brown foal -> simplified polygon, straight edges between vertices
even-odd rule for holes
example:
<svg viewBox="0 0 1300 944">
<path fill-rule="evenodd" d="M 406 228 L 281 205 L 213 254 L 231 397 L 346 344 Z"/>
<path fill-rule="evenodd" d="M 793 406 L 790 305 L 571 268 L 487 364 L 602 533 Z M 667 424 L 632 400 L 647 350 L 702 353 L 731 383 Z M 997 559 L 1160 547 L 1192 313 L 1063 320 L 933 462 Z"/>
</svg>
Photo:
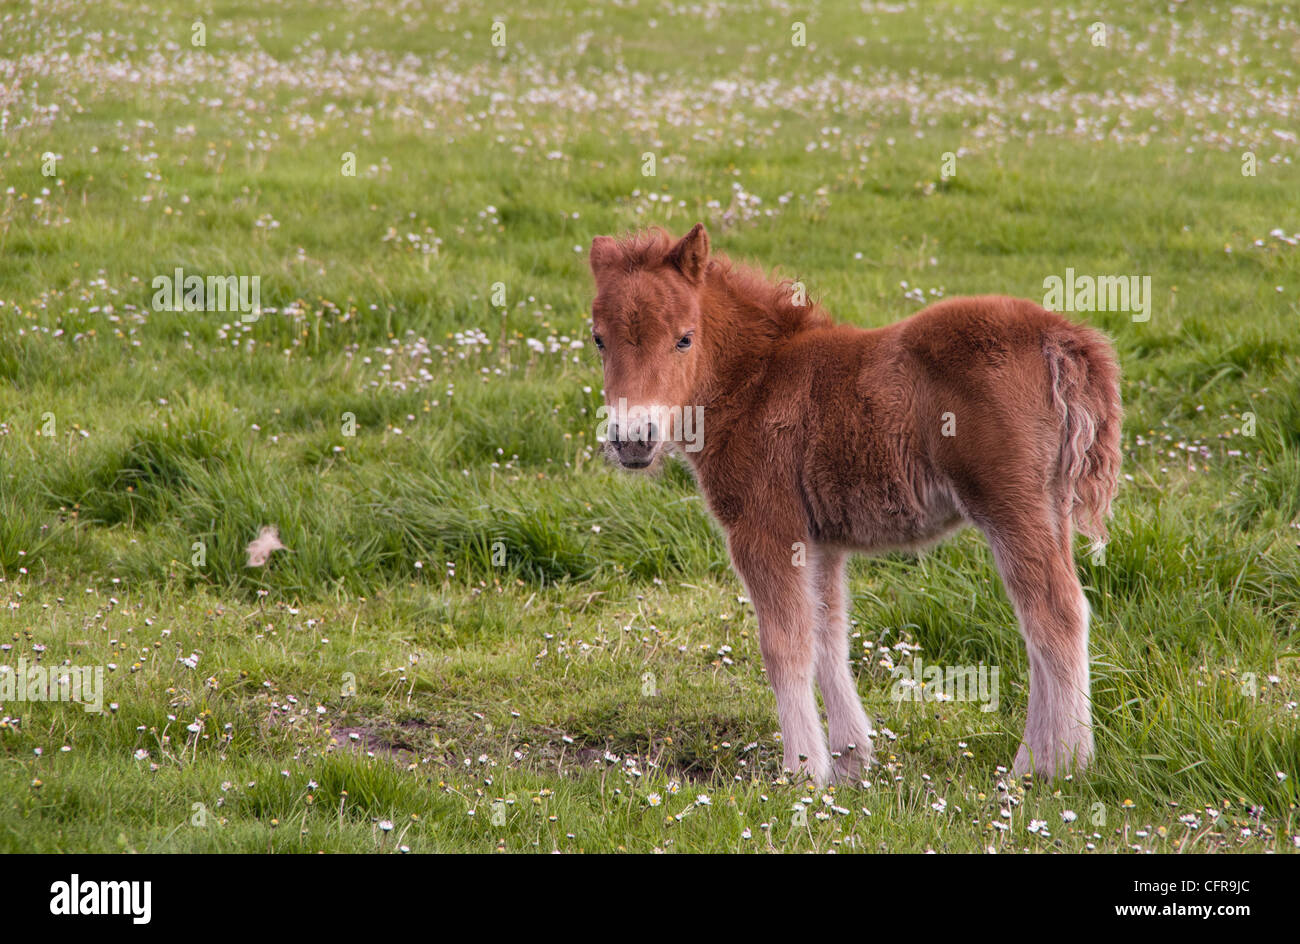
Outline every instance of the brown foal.
<svg viewBox="0 0 1300 944">
<path fill-rule="evenodd" d="M 789 283 L 772 284 L 755 271 L 710 255 L 708 235 L 699 223 L 678 242 L 659 229 L 622 239 L 596 237 L 589 256 L 598 292 L 593 304 L 593 336 L 603 358 L 609 453 L 627 468 L 652 468 L 666 449 L 675 449 L 690 463 L 711 510 L 725 530 L 731 559 L 757 611 L 764 664 L 775 693 L 787 769 L 821 782 L 859 780 L 872 755 L 871 730 L 848 662 L 845 563 L 848 552 L 922 548 L 970 522 L 986 534 L 1027 646 L 1030 670 L 1029 717 L 1013 769 L 1050 776 L 1085 766 L 1093 751 L 1088 670 L 1088 607 L 1073 566 L 1072 525 L 1100 543 L 1117 483 L 1121 413 L 1116 358 L 1105 336 L 1025 300 L 998 296 L 946 299 L 898 323 L 872 331 L 834 324 L 817 305 L 802 304 Z M 684 416 L 701 416 L 708 432 L 682 450 Z M 829 751 L 817 708 L 813 680 L 820 686 L 828 717 Z"/>
</svg>

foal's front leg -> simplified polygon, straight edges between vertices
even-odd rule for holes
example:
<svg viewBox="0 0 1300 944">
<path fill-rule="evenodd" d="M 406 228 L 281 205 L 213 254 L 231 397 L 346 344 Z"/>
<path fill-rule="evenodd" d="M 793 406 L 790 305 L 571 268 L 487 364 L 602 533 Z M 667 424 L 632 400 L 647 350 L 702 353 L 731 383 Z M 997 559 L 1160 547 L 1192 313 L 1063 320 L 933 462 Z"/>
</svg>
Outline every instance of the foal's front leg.
<svg viewBox="0 0 1300 944">
<path fill-rule="evenodd" d="M 807 774 L 820 786 L 829 780 L 830 760 L 813 691 L 813 673 L 816 648 L 816 630 L 810 578 L 801 553 L 791 546 L 802 539 L 786 541 L 774 537 L 771 529 L 735 527 L 728 536 L 731 557 L 757 613 L 764 666 L 775 693 L 784 749 L 784 767 L 791 772 Z"/>
<path fill-rule="evenodd" d="M 832 754 L 834 779 L 842 783 L 859 783 L 872 758 L 872 726 L 863 708 L 855 679 L 849 667 L 845 552 L 819 548 L 813 557 L 815 594 L 817 598 L 817 650 L 816 675 L 828 716 L 830 749 Z"/>
</svg>

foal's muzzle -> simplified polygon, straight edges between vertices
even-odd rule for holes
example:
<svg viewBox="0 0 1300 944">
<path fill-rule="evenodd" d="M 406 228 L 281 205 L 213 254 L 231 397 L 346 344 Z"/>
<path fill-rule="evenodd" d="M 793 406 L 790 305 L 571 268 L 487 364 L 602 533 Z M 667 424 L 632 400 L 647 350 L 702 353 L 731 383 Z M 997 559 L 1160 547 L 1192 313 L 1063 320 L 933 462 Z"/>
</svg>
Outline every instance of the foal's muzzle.
<svg viewBox="0 0 1300 944">
<path fill-rule="evenodd" d="M 609 439 L 620 464 L 626 469 L 642 469 L 648 467 L 653 460 L 658 447 L 658 426 L 651 420 L 623 425 L 611 424 L 609 428 Z"/>
</svg>

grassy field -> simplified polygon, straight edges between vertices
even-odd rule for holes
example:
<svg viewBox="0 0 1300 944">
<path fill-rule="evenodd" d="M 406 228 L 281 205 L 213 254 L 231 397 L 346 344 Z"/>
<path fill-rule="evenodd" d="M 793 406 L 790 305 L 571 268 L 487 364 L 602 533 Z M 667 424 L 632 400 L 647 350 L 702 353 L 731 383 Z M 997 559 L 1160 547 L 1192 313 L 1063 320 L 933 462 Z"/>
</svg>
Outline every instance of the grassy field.
<svg viewBox="0 0 1300 944">
<path fill-rule="evenodd" d="M 224 2 L 192 3 L 0 3 L 0 664 L 104 668 L 104 711 L 13 698 L 0 704 L 0 851 L 1293 851 L 1300 842 L 1300 155 L 1296 140 L 1300 15 L 1295 4 L 1105 3 L 1076 15 L 1044 3 L 616 3 Z M 588 328 L 590 238 L 656 223 L 681 233 L 702 219 L 719 251 L 801 279 L 840 321 L 885 325 L 940 297 L 998 291 L 1042 300 L 1049 275 L 1150 275 L 1151 319 L 1111 310 L 1078 314 L 1113 336 L 1123 368 L 1125 474 L 1105 557 L 1078 556 L 1090 603 L 1098 759 L 1089 773 L 1052 784 L 1007 774 L 1025 720 L 1027 660 L 985 541 L 971 530 L 922 558 L 860 559 L 851 569 L 854 662 L 882 761 L 861 789 L 818 790 L 787 782 L 752 611 L 685 468 L 645 479 L 611 470 L 594 442 L 601 373 Z M 912 663 L 999 666 L 1000 705 L 894 700 L 892 667 Z M 260 277 L 262 313 L 158 310 L 154 278 L 184 273 Z M 286 545 L 262 568 L 245 567 L 244 547 L 268 524 Z"/>
</svg>

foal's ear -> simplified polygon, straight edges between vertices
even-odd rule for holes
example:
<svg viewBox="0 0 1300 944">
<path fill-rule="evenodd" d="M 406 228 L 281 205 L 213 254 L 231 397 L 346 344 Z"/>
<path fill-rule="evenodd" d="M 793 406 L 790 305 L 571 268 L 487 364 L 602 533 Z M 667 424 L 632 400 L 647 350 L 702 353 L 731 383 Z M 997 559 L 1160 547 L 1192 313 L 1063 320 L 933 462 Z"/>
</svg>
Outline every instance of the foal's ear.
<svg viewBox="0 0 1300 944">
<path fill-rule="evenodd" d="M 702 280 L 708 265 L 710 248 L 708 235 L 702 223 L 697 223 L 688 233 L 669 250 L 666 260 L 677 268 L 691 282 L 697 284 Z"/>
<path fill-rule="evenodd" d="M 589 256 L 589 263 L 593 273 L 598 275 L 601 270 L 610 268 L 621 262 L 622 254 L 616 241 L 610 236 L 596 236 L 592 243 Z"/>
</svg>

